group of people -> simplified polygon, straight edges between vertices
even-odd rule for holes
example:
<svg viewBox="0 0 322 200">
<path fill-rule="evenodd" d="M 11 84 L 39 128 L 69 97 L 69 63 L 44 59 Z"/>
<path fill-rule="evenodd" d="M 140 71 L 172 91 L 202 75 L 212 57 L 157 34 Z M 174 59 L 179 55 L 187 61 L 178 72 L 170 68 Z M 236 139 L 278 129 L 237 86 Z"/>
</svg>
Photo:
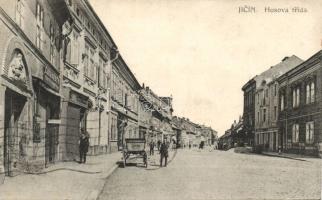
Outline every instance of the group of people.
<svg viewBox="0 0 322 200">
<path fill-rule="evenodd" d="M 80 160 L 79 163 L 86 163 L 86 156 L 88 151 L 89 145 L 89 134 L 83 129 L 82 128 L 80 132 L 79 147 L 79 156 Z M 162 143 L 160 140 L 157 143 L 157 148 L 159 152 L 160 156 L 160 167 L 164 166 L 163 165 L 163 160 L 165 168 L 167 166 L 168 156 L 169 156 L 168 151 L 169 147 L 169 144 L 165 139 Z M 150 155 L 154 155 L 154 151 L 155 145 L 154 141 L 152 141 L 149 143 L 150 151 Z"/>
<path fill-rule="evenodd" d="M 157 143 L 157 148 L 160 154 L 160 167 L 162 167 L 163 163 L 164 160 L 164 164 L 165 168 L 167 166 L 168 156 L 169 143 L 168 143 L 165 139 L 162 143 L 159 139 Z M 152 141 L 149 143 L 150 151 L 150 155 L 154 155 L 155 143 L 156 142 Z"/>
</svg>

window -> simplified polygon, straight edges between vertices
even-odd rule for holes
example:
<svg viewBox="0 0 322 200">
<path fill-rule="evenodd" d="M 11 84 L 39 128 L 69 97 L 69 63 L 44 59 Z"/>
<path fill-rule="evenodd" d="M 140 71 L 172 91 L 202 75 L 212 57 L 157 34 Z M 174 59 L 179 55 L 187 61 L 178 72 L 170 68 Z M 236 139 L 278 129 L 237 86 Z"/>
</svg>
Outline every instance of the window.
<svg viewBox="0 0 322 200">
<path fill-rule="evenodd" d="M 284 103 L 285 99 L 285 96 L 283 95 L 281 95 L 280 108 L 281 111 L 283 111 L 285 107 Z"/>
<path fill-rule="evenodd" d="M 87 45 L 85 45 L 84 61 L 84 74 L 87 76 L 89 76 L 89 46 Z"/>
<path fill-rule="evenodd" d="M 71 57 L 70 64 L 74 65 L 78 65 L 79 59 L 79 47 L 78 38 L 78 34 L 79 33 L 73 32 L 72 36 L 71 47 Z"/>
<path fill-rule="evenodd" d="M 292 129 L 292 142 L 295 143 L 299 142 L 299 124 L 293 124 Z"/>
<path fill-rule="evenodd" d="M 266 109 L 263 109 L 263 122 L 267 121 L 266 120 Z"/>
<path fill-rule="evenodd" d="M 55 66 L 56 63 L 55 62 L 56 51 L 55 50 L 55 32 L 53 24 L 51 22 L 50 27 L 50 37 L 49 35 L 50 39 L 50 62 Z"/>
<path fill-rule="evenodd" d="M 277 96 L 277 84 L 275 84 L 274 87 L 274 96 Z"/>
<path fill-rule="evenodd" d="M 19 26 L 22 28 L 24 27 L 22 27 L 23 25 L 23 13 L 24 9 L 23 0 L 17 0 L 16 5 L 16 22 L 18 25 Z"/>
<path fill-rule="evenodd" d="M 278 119 L 277 118 L 277 106 L 274 106 L 274 120 Z"/>
<path fill-rule="evenodd" d="M 43 36 L 42 36 L 43 34 L 42 33 L 44 21 L 44 15 L 43 10 L 40 5 L 41 4 L 37 3 L 36 14 L 37 27 L 36 28 L 36 46 L 40 49 L 42 48 Z"/>
<path fill-rule="evenodd" d="M 89 73 L 90 77 L 92 80 L 96 80 L 95 74 L 96 72 L 95 68 L 96 68 L 94 61 L 94 50 L 92 49 L 90 49 L 90 53 L 89 62 L 90 60 Z"/>
<path fill-rule="evenodd" d="M 104 70 L 103 65 L 103 61 L 100 57 L 99 59 L 99 63 L 97 73 L 98 73 L 97 75 L 98 79 L 98 83 L 99 87 L 103 87 L 105 88 L 104 74 L 103 72 Z"/>
<path fill-rule="evenodd" d="M 314 142 L 314 122 L 307 122 L 306 125 L 306 143 L 311 144 Z"/>
<path fill-rule="evenodd" d="M 300 89 L 298 88 L 294 88 L 293 91 L 293 107 L 298 107 L 300 103 Z"/>
<path fill-rule="evenodd" d="M 315 101 L 315 86 L 314 82 L 311 82 L 307 84 L 306 87 L 306 102 L 307 104 L 314 103 Z"/>
<path fill-rule="evenodd" d="M 117 119 L 114 117 L 113 116 L 111 123 L 111 140 L 117 140 Z"/>
</svg>

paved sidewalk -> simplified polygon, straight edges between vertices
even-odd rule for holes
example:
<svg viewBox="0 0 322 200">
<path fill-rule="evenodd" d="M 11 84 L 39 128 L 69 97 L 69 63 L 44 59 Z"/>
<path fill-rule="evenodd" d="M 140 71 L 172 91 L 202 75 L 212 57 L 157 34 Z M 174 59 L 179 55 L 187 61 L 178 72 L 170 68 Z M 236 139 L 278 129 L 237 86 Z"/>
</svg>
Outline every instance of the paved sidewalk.
<svg viewBox="0 0 322 200">
<path fill-rule="evenodd" d="M 281 154 L 274 152 L 262 152 L 263 155 L 270 156 L 285 158 L 297 160 L 302 161 L 321 161 L 321 158 L 317 158 L 303 155 L 294 154 L 284 153 L 279 153 Z"/>
<path fill-rule="evenodd" d="M 80 164 L 76 162 L 60 162 L 44 170 L 44 173 L 36 174 L 24 174 L 14 177 L 6 177 L 4 184 L 0 186 L 0 200 L 43 200 L 43 199 L 50 200 L 69 200 L 96 199 L 104 185 L 106 177 L 110 175 L 118 166 L 116 163 L 121 160 L 121 153 L 117 152 L 116 153 L 94 156 L 88 156 L 88 160 L 86 164 Z"/>
</svg>

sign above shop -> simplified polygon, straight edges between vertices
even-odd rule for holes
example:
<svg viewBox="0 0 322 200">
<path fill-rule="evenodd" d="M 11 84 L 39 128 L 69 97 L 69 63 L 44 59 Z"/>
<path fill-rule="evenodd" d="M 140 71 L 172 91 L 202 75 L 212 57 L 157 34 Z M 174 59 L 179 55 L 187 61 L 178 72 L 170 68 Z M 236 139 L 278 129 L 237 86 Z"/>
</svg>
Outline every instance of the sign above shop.
<svg viewBox="0 0 322 200">
<path fill-rule="evenodd" d="M 48 119 L 48 122 L 46 123 L 51 124 L 61 124 L 61 119 Z"/>
<path fill-rule="evenodd" d="M 43 78 L 45 83 L 50 87 L 56 91 L 59 91 L 60 82 L 59 73 L 55 71 L 52 67 L 47 65 L 44 70 L 44 78 Z"/>
</svg>

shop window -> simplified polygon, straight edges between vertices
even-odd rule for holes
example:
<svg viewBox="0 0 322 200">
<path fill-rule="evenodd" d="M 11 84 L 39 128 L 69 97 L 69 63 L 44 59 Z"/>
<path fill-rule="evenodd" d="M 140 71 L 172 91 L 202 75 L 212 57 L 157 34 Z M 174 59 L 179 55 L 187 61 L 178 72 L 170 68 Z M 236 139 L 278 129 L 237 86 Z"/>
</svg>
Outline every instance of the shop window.
<svg viewBox="0 0 322 200">
<path fill-rule="evenodd" d="M 314 122 L 307 122 L 306 125 L 306 143 L 311 144 L 314 142 Z"/>
</svg>

